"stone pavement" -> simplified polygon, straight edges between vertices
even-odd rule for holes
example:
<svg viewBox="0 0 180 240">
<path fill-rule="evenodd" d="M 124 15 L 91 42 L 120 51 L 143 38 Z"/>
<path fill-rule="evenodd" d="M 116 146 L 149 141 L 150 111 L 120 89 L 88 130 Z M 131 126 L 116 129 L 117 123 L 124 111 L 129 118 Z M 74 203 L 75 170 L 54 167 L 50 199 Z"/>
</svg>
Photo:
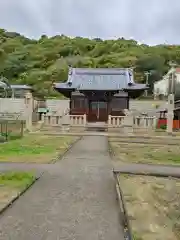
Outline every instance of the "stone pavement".
<svg viewBox="0 0 180 240">
<path fill-rule="evenodd" d="M 38 165 L 30 165 L 25 167 L 21 164 L 14 165 L 10 164 L 0 164 L 1 170 L 9 170 L 14 167 L 14 168 L 23 170 L 28 169 L 37 169 L 37 171 L 44 171 L 44 173 L 34 186 L 28 191 L 6 211 L 0 217 L 0 240 L 62 240 L 110 240 L 117 240 L 124 239 L 123 235 L 123 231 L 120 225 L 118 206 L 116 200 L 116 196 L 113 176 L 112 175 L 110 158 L 107 150 L 108 144 L 106 136 L 85 136 L 78 142 L 74 146 L 64 158 L 64 159 L 52 165 L 43 164 L 42 168 Z"/>
</svg>

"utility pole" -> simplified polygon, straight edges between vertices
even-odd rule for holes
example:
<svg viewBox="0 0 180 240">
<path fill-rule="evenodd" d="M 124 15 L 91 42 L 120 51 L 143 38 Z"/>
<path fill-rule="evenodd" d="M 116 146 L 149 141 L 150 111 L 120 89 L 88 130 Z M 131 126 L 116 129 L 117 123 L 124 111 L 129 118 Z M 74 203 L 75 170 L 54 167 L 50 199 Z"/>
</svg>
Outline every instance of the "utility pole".
<svg viewBox="0 0 180 240">
<path fill-rule="evenodd" d="M 169 92 L 168 95 L 168 105 L 167 122 L 167 131 L 168 133 L 172 133 L 173 129 L 174 110 L 174 106 L 175 90 L 175 79 L 176 67 L 175 69 L 176 64 L 172 62 L 169 62 L 169 66 L 171 67 L 171 71 L 172 70 L 168 80 L 169 81 L 168 92 Z"/>
<path fill-rule="evenodd" d="M 175 76 L 176 70 L 175 66 L 176 68 L 176 63 L 172 62 L 169 62 L 169 66 L 171 67 L 172 72 L 169 77 L 169 84 L 170 90 L 169 88 L 169 93 L 175 95 Z"/>
</svg>

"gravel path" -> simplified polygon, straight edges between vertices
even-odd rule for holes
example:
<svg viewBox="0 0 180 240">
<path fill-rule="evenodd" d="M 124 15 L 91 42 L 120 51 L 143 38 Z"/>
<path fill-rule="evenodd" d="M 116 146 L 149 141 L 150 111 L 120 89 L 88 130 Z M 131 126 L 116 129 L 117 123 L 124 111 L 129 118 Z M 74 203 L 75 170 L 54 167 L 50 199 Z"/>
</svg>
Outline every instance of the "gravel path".
<svg viewBox="0 0 180 240">
<path fill-rule="evenodd" d="M 108 147 L 107 138 L 104 136 L 86 136 L 76 143 L 63 160 L 53 165 L 49 165 L 49 171 L 46 171 L 37 183 L 9 209 L 0 217 L 0 239 L 3 240 L 75 240 L 119 240 L 124 239 L 119 221 L 118 207 L 116 202 L 114 182 L 111 169 L 111 165 L 108 152 L 107 151 Z M 47 166 L 43 166 L 47 170 Z"/>
</svg>

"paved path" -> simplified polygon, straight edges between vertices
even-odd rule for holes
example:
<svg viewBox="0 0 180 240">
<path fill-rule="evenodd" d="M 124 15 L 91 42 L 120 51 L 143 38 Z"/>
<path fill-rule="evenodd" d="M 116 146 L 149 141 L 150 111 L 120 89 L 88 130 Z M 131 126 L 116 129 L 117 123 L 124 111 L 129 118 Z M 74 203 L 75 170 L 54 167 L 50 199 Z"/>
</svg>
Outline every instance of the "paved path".
<svg viewBox="0 0 180 240">
<path fill-rule="evenodd" d="M 144 174 L 152 174 L 168 176 L 180 177 L 180 165 L 169 165 L 161 164 L 163 165 L 157 164 L 150 164 L 132 163 L 128 163 L 128 164 L 124 163 L 114 162 L 112 165 L 112 169 L 116 171 L 139 174 L 143 173 Z M 38 174 L 47 173 L 59 172 L 59 168 L 56 166 L 60 164 L 59 163 L 53 164 L 38 164 L 28 163 L 30 164 L 22 163 L 0 163 L 0 172 L 15 170 L 20 171 L 33 171 Z"/>
<path fill-rule="evenodd" d="M 103 136 L 87 136 L 78 141 L 75 145 L 64 158 L 64 160 L 60 161 L 52 166 L 49 165 L 49 171 L 47 170 L 48 166 L 44 166 L 45 172 L 38 182 L 10 208 L 0 217 L 0 240 L 62 240 L 119 240 L 124 239 L 119 221 L 118 207 L 116 202 L 114 182 L 111 169 L 111 165 L 107 149 L 107 138 Z M 8 165 L 4 164 L 4 170 Z"/>
<path fill-rule="evenodd" d="M 165 177 L 172 176 L 170 177 L 180 178 L 180 166 L 161 165 L 145 164 L 140 164 L 136 163 L 124 164 L 114 163 L 113 166 L 114 172 L 118 172 L 132 174 L 149 175 L 156 176 Z"/>
</svg>

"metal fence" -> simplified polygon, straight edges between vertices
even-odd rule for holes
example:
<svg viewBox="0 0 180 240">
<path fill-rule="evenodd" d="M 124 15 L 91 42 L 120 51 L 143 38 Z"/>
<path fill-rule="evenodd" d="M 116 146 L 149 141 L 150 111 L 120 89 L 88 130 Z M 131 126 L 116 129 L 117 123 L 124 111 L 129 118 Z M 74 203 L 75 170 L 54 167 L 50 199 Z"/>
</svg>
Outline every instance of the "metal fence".
<svg viewBox="0 0 180 240">
<path fill-rule="evenodd" d="M 0 120 L 0 142 L 4 142 L 5 141 L 17 139 L 23 137 L 24 131 L 25 121 L 19 120 Z"/>
</svg>

